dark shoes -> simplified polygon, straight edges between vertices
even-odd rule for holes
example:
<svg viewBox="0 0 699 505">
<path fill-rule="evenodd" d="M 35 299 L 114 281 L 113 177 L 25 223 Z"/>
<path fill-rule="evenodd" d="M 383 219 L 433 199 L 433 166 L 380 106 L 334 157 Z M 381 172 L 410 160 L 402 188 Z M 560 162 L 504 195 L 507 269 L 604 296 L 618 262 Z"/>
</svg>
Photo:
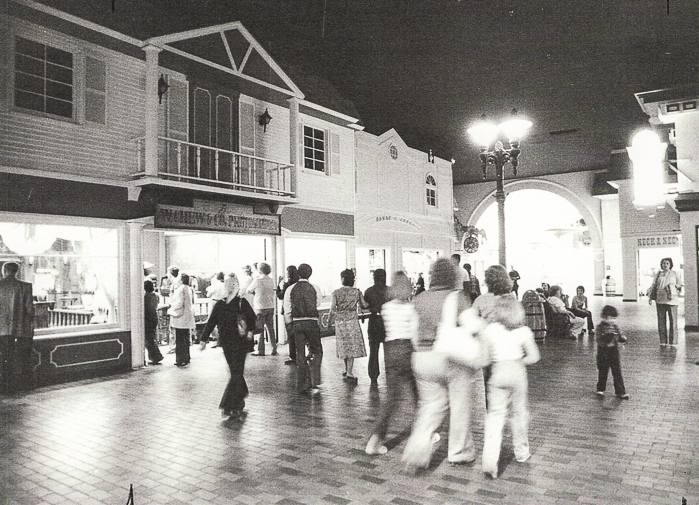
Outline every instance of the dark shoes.
<svg viewBox="0 0 699 505">
<path fill-rule="evenodd" d="M 296 365 L 296 361 L 292 359 L 289 359 L 284 362 L 285 365 Z"/>
<path fill-rule="evenodd" d="M 160 359 L 152 361 L 149 361 L 149 365 L 159 365 L 161 362 L 163 358 L 160 358 Z"/>
<path fill-rule="evenodd" d="M 255 356 L 265 356 L 265 353 L 253 352 L 252 355 Z"/>
<path fill-rule="evenodd" d="M 185 362 L 187 363 L 175 363 L 175 366 L 182 367 L 189 365 L 189 362 Z"/>
<path fill-rule="evenodd" d="M 351 385 L 357 385 L 358 383 L 358 381 L 357 377 L 351 376 L 345 376 L 343 379 L 345 382 Z"/>
<path fill-rule="evenodd" d="M 616 394 L 617 398 L 624 400 L 629 400 L 630 398 L 628 394 Z"/>
</svg>

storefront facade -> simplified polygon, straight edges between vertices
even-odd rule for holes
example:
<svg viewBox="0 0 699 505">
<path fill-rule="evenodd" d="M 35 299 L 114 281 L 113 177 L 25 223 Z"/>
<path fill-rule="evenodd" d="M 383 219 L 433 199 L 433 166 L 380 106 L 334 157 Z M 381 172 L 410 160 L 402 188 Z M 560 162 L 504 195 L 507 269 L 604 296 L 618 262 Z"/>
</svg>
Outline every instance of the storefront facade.
<svg viewBox="0 0 699 505">
<path fill-rule="evenodd" d="M 353 260 L 354 133 L 357 120 L 345 109 L 335 110 L 309 100 L 238 22 L 155 39 L 138 40 L 38 4 L 11 2 L 2 19 L 2 43 L 10 49 L 1 71 L 7 94 L 0 115 L 5 128 L 0 144 L 0 238 L 0 262 L 15 261 L 21 264 L 20 278 L 33 283 L 37 311 L 35 348 L 38 385 L 127 370 L 144 365 L 143 326 L 143 280 L 146 273 L 163 278 L 169 265 L 176 265 L 205 284 L 217 271 L 240 273 L 244 265 L 262 261 L 270 263 L 275 281 L 284 271 L 288 256 L 298 262 L 308 257 L 319 264 L 314 280 L 332 286 L 331 275 L 320 266 L 321 252 L 345 250 L 344 258 L 334 252 L 343 268 Z M 226 70 L 197 56 L 188 40 L 207 38 L 230 45 L 231 53 L 267 66 L 264 73 L 273 83 L 247 73 L 240 63 Z M 331 230 L 313 219 L 333 215 L 353 224 Z M 316 214 L 284 217 L 286 205 L 302 204 Z"/>
<path fill-rule="evenodd" d="M 390 276 L 393 271 L 404 270 L 415 284 L 420 275 L 429 284 L 429 266 L 437 258 L 451 255 L 454 243 L 453 218 L 452 168 L 450 162 L 408 147 L 395 130 L 391 129 L 379 137 L 362 131 L 356 134 L 357 166 L 357 208 L 355 215 L 357 286 L 362 290 L 373 284 L 372 272 L 377 268 L 384 268 Z"/>
</svg>

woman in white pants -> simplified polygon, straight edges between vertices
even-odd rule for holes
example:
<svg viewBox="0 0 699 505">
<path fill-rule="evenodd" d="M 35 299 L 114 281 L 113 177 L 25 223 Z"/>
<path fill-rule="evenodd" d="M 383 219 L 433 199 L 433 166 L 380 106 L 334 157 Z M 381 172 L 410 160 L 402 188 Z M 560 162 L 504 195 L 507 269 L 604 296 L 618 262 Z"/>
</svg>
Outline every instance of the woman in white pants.
<svg viewBox="0 0 699 505">
<path fill-rule="evenodd" d="M 516 299 L 508 297 L 499 297 L 492 307 L 491 322 L 481 334 L 482 341 L 488 348 L 492 366 L 487 386 L 488 408 L 485 422 L 482 470 L 493 478 L 497 478 L 499 457 L 501 448 L 503 427 L 508 413 L 508 404 L 511 403 L 512 415 L 511 424 L 515 459 L 519 462 L 525 462 L 530 456 L 528 437 L 527 378 L 526 365 L 533 364 L 541 358 L 530 329 L 522 324 L 524 317 L 524 311 L 521 305 Z"/>
<path fill-rule="evenodd" d="M 437 432 L 448 412 L 449 418 L 448 461 L 454 465 L 472 463 L 475 459 L 475 449 L 471 429 L 472 394 L 473 384 L 479 376 L 478 371 L 462 365 L 450 363 L 432 350 L 445 303 L 449 298 L 455 302 L 450 317 L 455 318 L 470 306 L 470 300 L 462 291 L 454 299 L 457 278 L 454 266 L 448 259 L 438 259 L 430 268 L 430 288 L 413 299 L 419 318 L 419 329 L 412 358 L 413 370 L 417 381 L 419 404 L 411 435 L 405 447 L 402 460 L 411 471 L 427 468 L 440 437 Z"/>
</svg>

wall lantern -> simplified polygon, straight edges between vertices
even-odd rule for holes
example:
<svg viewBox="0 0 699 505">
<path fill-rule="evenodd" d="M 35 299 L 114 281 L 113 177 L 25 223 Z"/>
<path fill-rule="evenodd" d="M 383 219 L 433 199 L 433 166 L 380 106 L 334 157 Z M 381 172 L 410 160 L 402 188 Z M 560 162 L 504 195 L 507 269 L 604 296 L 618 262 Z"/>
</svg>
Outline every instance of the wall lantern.
<svg viewBox="0 0 699 505">
<path fill-rule="evenodd" d="M 663 168 L 667 144 L 660 142 L 660 138 L 654 131 L 647 129 L 635 134 L 632 140 L 631 146 L 627 148 L 633 167 L 634 206 L 640 210 L 648 210 L 650 218 L 655 214 L 655 210 L 664 207 L 666 196 Z"/>
<path fill-rule="evenodd" d="M 164 77 L 165 76 L 161 74 L 161 75 L 158 81 L 158 90 L 159 104 L 162 104 L 162 98 L 163 96 L 167 91 L 170 86 L 167 82 Z"/>
<path fill-rule="evenodd" d="M 271 122 L 272 118 L 268 111 L 267 107 L 265 111 L 265 112 L 259 116 L 259 124 L 263 127 L 263 131 L 266 132 L 266 128 L 269 123 Z"/>
</svg>

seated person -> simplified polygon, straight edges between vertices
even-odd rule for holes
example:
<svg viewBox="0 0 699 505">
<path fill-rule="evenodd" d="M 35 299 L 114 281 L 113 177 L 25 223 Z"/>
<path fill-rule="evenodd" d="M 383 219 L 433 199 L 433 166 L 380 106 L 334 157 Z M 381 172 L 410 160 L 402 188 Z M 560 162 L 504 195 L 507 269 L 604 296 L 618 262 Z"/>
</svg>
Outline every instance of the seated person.
<svg viewBox="0 0 699 505">
<path fill-rule="evenodd" d="M 590 334 L 594 334 L 594 324 L 592 314 L 589 310 L 587 297 L 584 294 L 585 290 L 583 286 L 578 286 L 576 289 L 576 296 L 572 298 L 570 310 L 574 315 L 587 320 L 587 328 Z"/>
<path fill-rule="evenodd" d="M 570 333 L 575 338 L 579 337 L 582 333 L 584 325 L 584 321 L 581 317 L 576 317 L 573 313 L 568 310 L 562 298 L 563 294 L 560 286 L 555 285 L 550 288 L 550 291 L 548 301 L 554 313 L 567 314 L 571 324 Z"/>
<path fill-rule="evenodd" d="M 542 290 L 545 298 L 548 298 L 550 295 L 550 289 L 551 289 L 549 284 L 545 282 L 542 282 L 541 287 Z"/>
</svg>

